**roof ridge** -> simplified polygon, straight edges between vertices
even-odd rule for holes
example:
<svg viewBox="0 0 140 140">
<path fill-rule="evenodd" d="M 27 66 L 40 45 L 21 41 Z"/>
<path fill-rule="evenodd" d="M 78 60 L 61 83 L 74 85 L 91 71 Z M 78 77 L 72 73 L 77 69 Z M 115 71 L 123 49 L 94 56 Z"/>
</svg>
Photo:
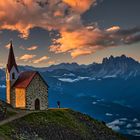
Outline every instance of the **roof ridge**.
<svg viewBox="0 0 140 140">
<path fill-rule="evenodd" d="M 28 72 L 24 71 L 26 72 L 21 72 L 18 79 L 17 80 L 13 86 L 14 87 L 21 87 L 26 88 L 36 74 L 36 72 L 31 72 L 33 73 L 29 72 Z"/>
</svg>

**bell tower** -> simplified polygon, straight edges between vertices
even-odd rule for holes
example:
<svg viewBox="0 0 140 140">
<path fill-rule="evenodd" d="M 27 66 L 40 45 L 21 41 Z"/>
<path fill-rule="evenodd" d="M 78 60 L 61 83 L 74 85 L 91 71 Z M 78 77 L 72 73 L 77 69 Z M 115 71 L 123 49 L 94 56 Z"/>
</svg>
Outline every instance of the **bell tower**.
<svg viewBox="0 0 140 140">
<path fill-rule="evenodd" d="M 15 55 L 14 54 L 12 40 L 10 43 L 9 53 L 7 65 L 6 70 L 6 102 L 10 104 L 11 103 L 10 99 L 11 101 L 11 89 L 13 85 L 16 81 L 18 79 L 19 73 L 15 58 Z"/>
</svg>

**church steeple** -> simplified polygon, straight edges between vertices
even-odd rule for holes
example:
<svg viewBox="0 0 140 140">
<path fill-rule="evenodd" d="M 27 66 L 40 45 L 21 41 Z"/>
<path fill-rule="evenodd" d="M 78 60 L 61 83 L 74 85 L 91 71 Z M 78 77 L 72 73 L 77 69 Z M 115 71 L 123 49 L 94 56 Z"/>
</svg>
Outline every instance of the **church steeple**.
<svg viewBox="0 0 140 140">
<path fill-rule="evenodd" d="M 10 47 L 8 59 L 7 66 L 8 71 L 10 72 L 14 65 L 15 69 L 16 67 L 16 69 L 18 73 L 18 68 L 16 63 L 15 56 L 14 54 L 12 41 L 10 41 Z"/>
<path fill-rule="evenodd" d="M 13 49 L 12 40 L 10 43 L 9 53 L 7 65 L 6 70 L 6 97 L 7 103 L 11 104 L 9 103 L 11 103 L 11 97 L 12 99 L 11 92 L 12 87 L 18 78 L 19 77 L 19 73 L 15 58 L 14 52 Z"/>
</svg>

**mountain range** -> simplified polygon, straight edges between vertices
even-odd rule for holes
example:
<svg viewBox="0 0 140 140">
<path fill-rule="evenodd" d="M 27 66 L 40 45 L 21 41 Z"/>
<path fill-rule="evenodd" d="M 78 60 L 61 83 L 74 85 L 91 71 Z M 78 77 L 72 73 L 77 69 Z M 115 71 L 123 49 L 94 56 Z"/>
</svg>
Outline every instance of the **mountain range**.
<svg viewBox="0 0 140 140">
<path fill-rule="evenodd" d="M 132 58 L 131 57 L 127 57 L 124 55 L 116 57 L 111 56 L 108 58 L 104 58 L 102 62 L 103 63 L 94 63 L 87 65 L 80 65 L 76 63 L 63 63 L 56 65 L 52 65 L 48 67 L 38 68 L 30 66 L 21 66 L 19 67 L 20 71 L 24 71 L 28 70 L 28 71 L 32 70 L 42 72 L 42 73 L 47 72 L 50 74 L 58 76 L 62 76 L 62 74 L 69 74 L 73 73 L 73 75 L 82 76 L 88 76 L 96 78 L 106 78 L 113 77 L 128 78 L 135 77 L 140 75 L 140 63 Z M 0 69 L 0 77 L 3 78 L 5 69 Z"/>
<path fill-rule="evenodd" d="M 89 76 L 91 79 L 91 77 L 98 78 L 116 77 L 127 78 L 134 77 L 140 75 L 140 63 L 129 57 L 127 57 L 124 55 L 123 55 L 119 57 L 115 57 L 111 56 L 108 58 L 104 58 L 101 64 L 95 63 L 87 65 L 78 65 L 77 63 L 73 63 L 69 64 L 70 63 L 64 63 L 57 65 L 53 65 L 46 69 L 47 71 L 52 72 L 58 72 L 58 70 L 62 69 L 67 71 L 67 73 L 72 72 L 77 75 L 82 76 Z"/>
</svg>

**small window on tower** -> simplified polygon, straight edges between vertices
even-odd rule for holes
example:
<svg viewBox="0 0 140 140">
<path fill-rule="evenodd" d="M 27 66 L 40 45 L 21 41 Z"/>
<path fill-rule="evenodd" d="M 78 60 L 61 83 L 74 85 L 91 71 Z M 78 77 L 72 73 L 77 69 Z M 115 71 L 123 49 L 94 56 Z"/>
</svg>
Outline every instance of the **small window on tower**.
<svg viewBox="0 0 140 140">
<path fill-rule="evenodd" d="M 12 73 L 12 79 L 15 79 L 15 73 Z"/>
</svg>

